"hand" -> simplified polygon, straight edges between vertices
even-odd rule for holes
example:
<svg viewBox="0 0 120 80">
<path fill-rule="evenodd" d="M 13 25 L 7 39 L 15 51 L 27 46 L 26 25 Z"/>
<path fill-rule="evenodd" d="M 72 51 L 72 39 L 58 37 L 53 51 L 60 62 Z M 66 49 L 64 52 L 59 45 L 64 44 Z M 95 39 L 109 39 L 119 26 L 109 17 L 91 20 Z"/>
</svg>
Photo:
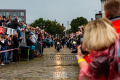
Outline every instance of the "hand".
<svg viewBox="0 0 120 80">
<path fill-rule="evenodd" d="M 77 47 L 77 60 L 84 58 L 84 56 L 81 51 L 81 45 Z"/>
<path fill-rule="evenodd" d="M 15 49 L 18 50 L 19 50 L 19 48 Z"/>
<path fill-rule="evenodd" d="M 11 45 L 11 43 L 8 43 L 8 45 Z"/>
<path fill-rule="evenodd" d="M 22 37 L 19 38 L 22 39 L 23 39 L 23 35 Z"/>
</svg>

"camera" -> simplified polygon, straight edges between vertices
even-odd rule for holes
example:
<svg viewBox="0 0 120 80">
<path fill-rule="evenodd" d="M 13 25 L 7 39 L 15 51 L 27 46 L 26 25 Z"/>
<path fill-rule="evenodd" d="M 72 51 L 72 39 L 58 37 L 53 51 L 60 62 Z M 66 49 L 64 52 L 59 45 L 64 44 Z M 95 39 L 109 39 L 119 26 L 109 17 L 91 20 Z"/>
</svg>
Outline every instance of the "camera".
<svg viewBox="0 0 120 80">
<path fill-rule="evenodd" d="M 6 18 L 6 16 L 3 16 L 3 18 Z"/>
<path fill-rule="evenodd" d="M 86 51 L 85 52 L 84 47 L 83 49 L 81 44 L 81 50 L 82 54 L 87 55 L 90 53 Z"/>
<path fill-rule="evenodd" d="M 80 38 L 81 50 L 82 54 L 87 55 L 90 53 L 86 51 L 85 50 L 82 46 L 83 40 L 83 35 L 81 35 Z"/>
</svg>

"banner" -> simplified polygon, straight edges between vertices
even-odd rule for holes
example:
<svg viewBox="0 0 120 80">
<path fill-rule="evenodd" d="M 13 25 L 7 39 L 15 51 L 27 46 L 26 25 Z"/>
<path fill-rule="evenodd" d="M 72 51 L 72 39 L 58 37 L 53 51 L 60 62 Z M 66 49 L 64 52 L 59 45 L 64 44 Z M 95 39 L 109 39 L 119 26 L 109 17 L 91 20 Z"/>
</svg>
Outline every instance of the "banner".
<svg viewBox="0 0 120 80">
<path fill-rule="evenodd" d="M 1 26 L 0 29 L 0 34 L 4 34 L 4 30 Z"/>
<path fill-rule="evenodd" d="M 7 34 L 11 35 L 12 33 L 12 29 L 11 28 L 7 28 Z"/>
<path fill-rule="evenodd" d="M 15 35 L 13 34 L 17 31 L 16 30 L 11 28 L 7 28 L 7 34 L 11 35 Z"/>
</svg>

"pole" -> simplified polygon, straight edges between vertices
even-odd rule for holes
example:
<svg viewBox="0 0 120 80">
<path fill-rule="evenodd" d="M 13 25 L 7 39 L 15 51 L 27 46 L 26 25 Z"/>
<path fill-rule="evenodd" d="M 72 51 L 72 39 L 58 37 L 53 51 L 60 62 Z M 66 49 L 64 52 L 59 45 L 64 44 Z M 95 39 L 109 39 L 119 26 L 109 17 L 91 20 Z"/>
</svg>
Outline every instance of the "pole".
<svg viewBox="0 0 120 80">
<path fill-rule="evenodd" d="M 96 15 L 97 11 L 97 10 L 94 10 Z"/>
<path fill-rule="evenodd" d="M 67 21 L 67 29 L 69 29 L 69 21 Z"/>
</svg>

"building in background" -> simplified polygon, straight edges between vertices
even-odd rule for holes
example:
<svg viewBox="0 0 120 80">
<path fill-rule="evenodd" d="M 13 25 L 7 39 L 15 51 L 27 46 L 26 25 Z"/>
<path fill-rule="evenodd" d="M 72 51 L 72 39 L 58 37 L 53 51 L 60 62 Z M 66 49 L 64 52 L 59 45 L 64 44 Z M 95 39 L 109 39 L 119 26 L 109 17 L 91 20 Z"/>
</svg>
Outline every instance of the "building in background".
<svg viewBox="0 0 120 80">
<path fill-rule="evenodd" d="M 26 10 L 14 9 L 0 9 L 0 15 L 6 16 L 7 17 L 11 15 L 11 19 L 14 19 L 16 15 L 17 16 L 18 16 L 19 21 L 24 21 L 26 24 Z"/>
<path fill-rule="evenodd" d="M 105 17 L 104 6 L 105 2 L 109 1 L 107 0 L 101 0 L 101 5 L 102 17 Z M 119 1 L 120 1 L 120 0 L 117 0 Z"/>
</svg>

